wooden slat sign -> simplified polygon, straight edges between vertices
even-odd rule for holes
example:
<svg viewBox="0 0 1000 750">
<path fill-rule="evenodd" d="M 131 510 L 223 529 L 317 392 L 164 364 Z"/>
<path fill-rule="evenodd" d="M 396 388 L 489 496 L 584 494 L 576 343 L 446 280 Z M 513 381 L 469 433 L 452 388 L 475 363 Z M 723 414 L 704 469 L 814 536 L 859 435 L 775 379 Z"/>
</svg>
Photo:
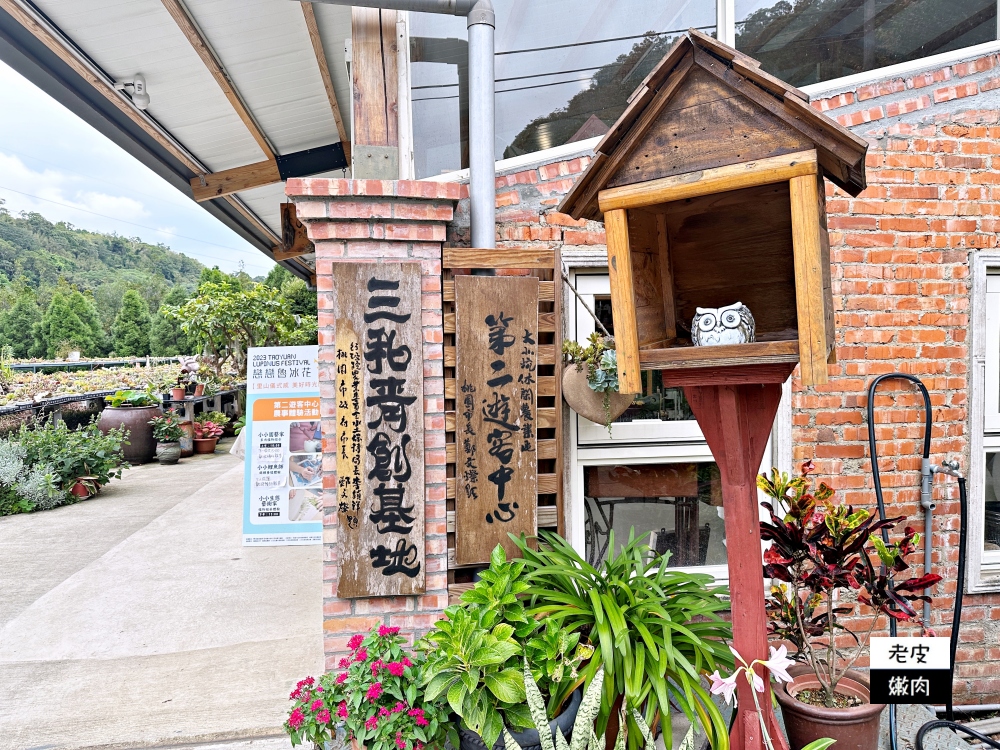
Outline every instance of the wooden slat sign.
<svg viewBox="0 0 1000 750">
<path fill-rule="evenodd" d="M 456 277 L 456 509 L 456 563 L 460 565 L 488 562 L 493 547 L 502 543 L 510 556 L 518 552 L 507 533 L 534 535 L 536 530 L 537 481 L 537 427 L 538 279 L 533 277 L 490 277 L 461 275 Z"/>
<path fill-rule="evenodd" d="M 333 264 L 333 311 L 336 323 L 335 349 L 339 536 L 341 573 L 337 594 L 342 598 L 415 594 L 424 592 L 424 479 L 423 384 L 420 265 L 416 264 L 344 264 Z"/>
</svg>

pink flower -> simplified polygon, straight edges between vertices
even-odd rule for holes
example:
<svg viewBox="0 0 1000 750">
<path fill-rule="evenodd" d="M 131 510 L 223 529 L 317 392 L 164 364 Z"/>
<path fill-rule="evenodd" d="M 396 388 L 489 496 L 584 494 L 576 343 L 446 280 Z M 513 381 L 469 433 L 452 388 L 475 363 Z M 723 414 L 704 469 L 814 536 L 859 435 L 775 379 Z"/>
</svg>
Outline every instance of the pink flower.
<svg viewBox="0 0 1000 750">
<path fill-rule="evenodd" d="M 407 715 L 413 717 L 422 717 L 424 713 L 423 709 L 419 708 L 414 708 L 408 711 Z"/>
<path fill-rule="evenodd" d="M 378 699 L 381 695 L 383 691 L 382 686 L 380 682 L 374 682 L 368 689 L 366 695 L 368 699 L 373 701 Z"/>
<path fill-rule="evenodd" d="M 352 651 L 356 650 L 360 647 L 364 640 L 363 635 L 359 634 L 355 634 L 349 641 L 347 645 Z"/>
<path fill-rule="evenodd" d="M 289 700 L 296 700 L 300 698 L 301 694 L 301 688 L 297 687 L 290 693 Z"/>
<path fill-rule="evenodd" d="M 404 702 L 400 701 L 393 707 L 392 712 L 397 713 L 406 710 L 406 705 Z"/>
<path fill-rule="evenodd" d="M 343 672 L 337 676 L 335 681 L 337 685 L 341 684 L 347 680 L 348 676 L 348 672 Z"/>
<path fill-rule="evenodd" d="M 380 625 L 378 632 L 378 635 L 381 637 L 394 636 L 398 634 L 400 629 L 399 627 L 389 627 L 391 626 Z"/>
<path fill-rule="evenodd" d="M 318 711 L 323 708 L 323 704 L 322 700 L 315 700 L 310 706 L 310 710 L 314 711 Z"/>
<path fill-rule="evenodd" d="M 300 708 L 296 708 L 291 713 L 288 720 L 289 726 L 294 730 L 300 729 L 305 720 L 305 716 Z"/>
<path fill-rule="evenodd" d="M 415 720 L 416 725 L 421 727 L 429 725 L 429 722 L 422 716 L 418 716 Z"/>
<path fill-rule="evenodd" d="M 734 691 L 736 690 L 736 683 L 738 672 L 735 673 L 726 678 L 722 678 L 718 671 L 719 670 L 715 670 L 710 677 L 712 684 L 709 691 L 714 695 L 723 694 L 727 703 L 731 703 Z"/>
<path fill-rule="evenodd" d="M 378 659 L 371 664 L 372 676 L 377 677 L 379 670 L 385 666 L 385 661 Z"/>
<path fill-rule="evenodd" d="M 405 666 L 403 667 L 410 667 L 412 666 L 412 662 L 405 656 L 401 659 L 401 663 Z"/>
<path fill-rule="evenodd" d="M 379 712 L 379 716 L 382 717 L 386 717 L 390 715 L 390 714 L 389 710 L 384 707 L 380 707 Z"/>
<path fill-rule="evenodd" d="M 403 676 L 405 668 L 404 664 L 401 662 L 392 662 L 386 665 L 386 667 L 391 674 L 396 677 L 399 677 Z"/>
<path fill-rule="evenodd" d="M 318 713 L 315 719 L 322 724 L 326 724 L 330 723 L 330 714 L 328 710 L 325 710 Z"/>
<path fill-rule="evenodd" d="M 400 750 L 405 750 L 406 746 L 406 742 L 402 739 L 402 735 L 400 731 L 397 731 L 395 742 L 397 746 Z"/>
<path fill-rule="evenodd" d="M 351 661 L 349 658 L 345 657 L 340 659 L 338 663 L 338 667 L 342 669 L 346 669 L 350 665 Z"/>
<path fill-rule="evenodd" d="M 348 717 L 348 711 L 346 701 L 342 701 L 338 707 L 337 714 L 340 718 L 345 719 Z"/>
<path fill-rule="evenodd" d="M 362 648 L 355 653 L 354 662 L 361 662 L 366 660 L 368 656 L 366 649 Z"/>
<path fill-rule="evenodd" d="M 371 730 L 375 729 L 378 723 L 378 716 L 373 716 L 366 720 L 365 725 L 366 729 Z"/>
<path fill-rule="evenodd" d="M 763 663 L 777 680 L 791 683 L 792 679 L 786 669 L 794 664 L 793 660 L 787 658 L 787 649 L 785 645 L 782 645 L 778 648 L 770 647 L 770 658 Z"/>
</svg>

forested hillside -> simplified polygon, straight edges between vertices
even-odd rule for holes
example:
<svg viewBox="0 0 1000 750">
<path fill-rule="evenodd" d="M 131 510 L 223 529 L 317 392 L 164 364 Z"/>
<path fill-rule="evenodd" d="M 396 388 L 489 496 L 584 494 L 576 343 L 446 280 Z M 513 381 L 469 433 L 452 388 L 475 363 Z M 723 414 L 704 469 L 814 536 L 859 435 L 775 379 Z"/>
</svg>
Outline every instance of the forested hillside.
<svg viewBox="0 0 1000 750">
<path fill-rule="evenodd" d="M 0 347 L 10 347 L 15 357 L 58 357 L 77 349 L 85 356 L 162 356 L 197 353 L 177 320 L 165 313 L 185 303 L 206 282 L 218 283 L 227 279 L 241 289 L 250 290 L 259 284 L 274 289 L 292 313 L 315 317 L 316 295 L 279 265 L 260 283 L 241 273 L 230 276 L 161 245 L 152 245 L 117 235 L 85 231 L 62 222 L 54 224 L 35 212 L 13 216 L 0 202 Z"/>
</svg>

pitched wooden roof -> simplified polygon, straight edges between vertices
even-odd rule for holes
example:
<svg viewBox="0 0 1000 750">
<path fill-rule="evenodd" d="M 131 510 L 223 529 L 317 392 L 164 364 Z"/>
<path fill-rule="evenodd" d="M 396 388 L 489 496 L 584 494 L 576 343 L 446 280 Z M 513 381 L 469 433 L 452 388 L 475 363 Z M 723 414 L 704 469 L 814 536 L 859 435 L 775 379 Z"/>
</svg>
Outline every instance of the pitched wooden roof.
<svg viewBox="0 0 1000 750">
<path fill-rule="evenodd" d="M 603 189 L 815 148 L 824 176 L 853 196 L 866 188 L 864 164 L 868 143 L 810 106 L 806 94 L 760 69 L 758 61 L 692 28 L 667 53 L 632 94 L 624 112 L 596 147 L 595 158 L 557 209 L 576 218 L 601 219 L 597 195 Z"/>
</svg>

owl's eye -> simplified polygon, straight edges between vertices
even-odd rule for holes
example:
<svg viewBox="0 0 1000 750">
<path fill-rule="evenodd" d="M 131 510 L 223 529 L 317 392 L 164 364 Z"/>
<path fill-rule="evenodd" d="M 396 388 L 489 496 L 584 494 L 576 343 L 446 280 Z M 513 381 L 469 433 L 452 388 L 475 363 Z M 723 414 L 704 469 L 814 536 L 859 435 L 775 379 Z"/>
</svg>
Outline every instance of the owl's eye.
<svg viewBox="0 0 1000 750">
<path fill-rule="evenodd" d="M 706 314 L 699 318 L 698 325 L 699 329 L 705 332 L 713 330 L 716 325 L 716 316 L 712 314 Z"/>
<path fill-rule="evenodd" d="M 732 310 L 722 313 L 721 319 L 724 326 L 728 328 L 735 328 L 739 326 L 741 318 L 738 312 Z"/>
</svg>

